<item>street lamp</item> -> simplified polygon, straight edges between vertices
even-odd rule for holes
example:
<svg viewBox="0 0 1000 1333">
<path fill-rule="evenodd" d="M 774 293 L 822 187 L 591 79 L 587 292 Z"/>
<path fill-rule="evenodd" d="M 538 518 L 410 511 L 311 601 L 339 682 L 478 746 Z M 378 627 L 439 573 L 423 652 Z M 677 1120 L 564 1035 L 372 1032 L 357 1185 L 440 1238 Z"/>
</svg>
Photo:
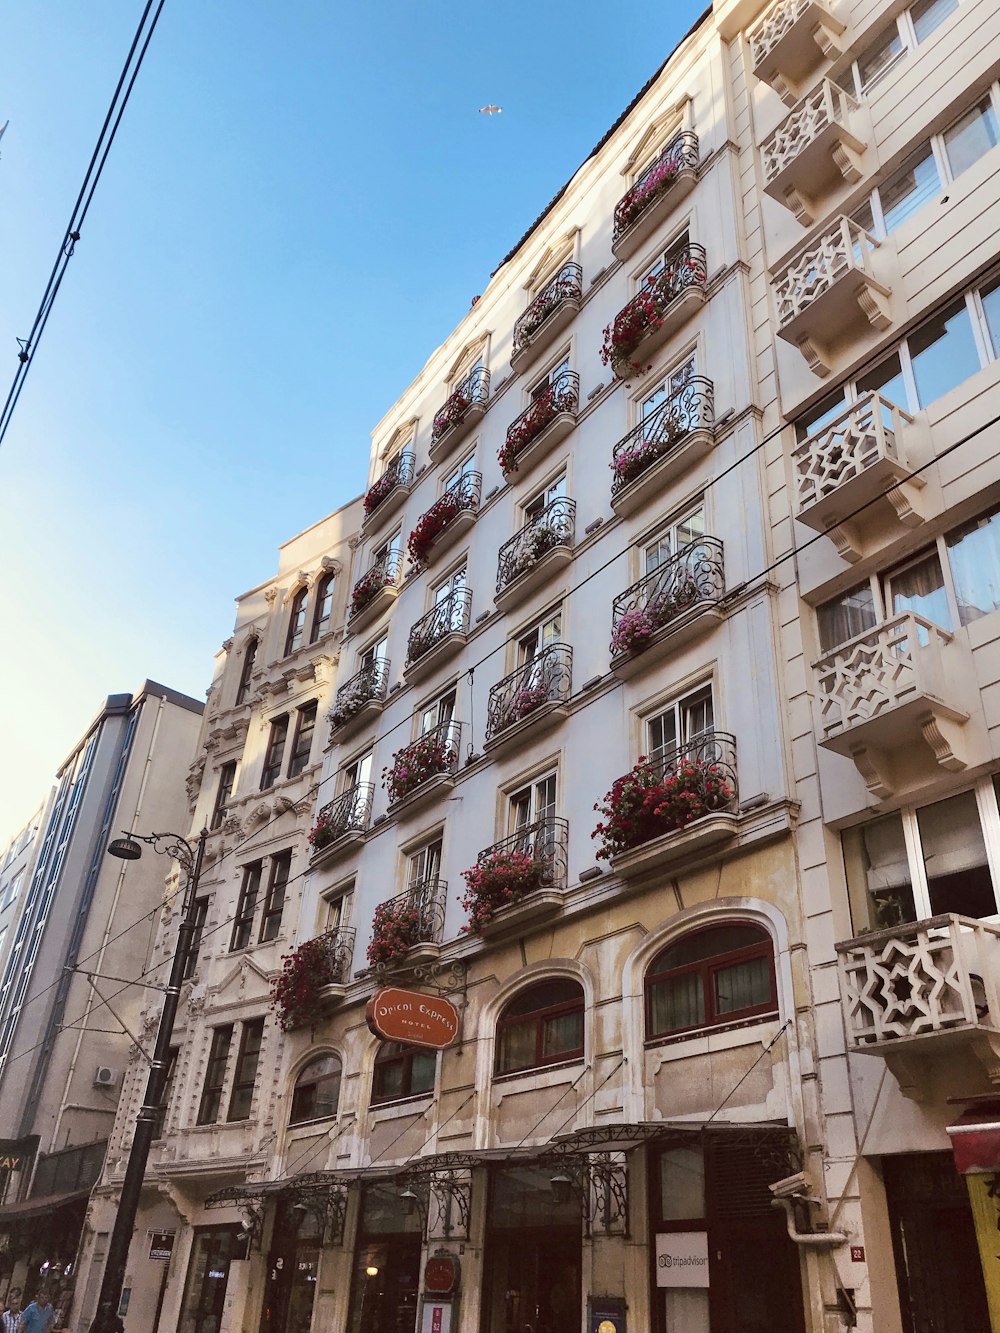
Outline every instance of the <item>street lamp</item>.
<svg viewBox="0 0 1000 1333">
<path fill-rule="evenodd" d="M 111 1233 L 95 1319 L 90 1326 L 90 1333 L 116 1333 L 120 1326 L 118 1314 L 130 1246 L 158 1111 L 162 1103 L 169 1061 L 170 1044 L 185 964 L 193 938 L 195 926 L 193 911 L 208 830 L 203 829 L 194 848 L 178 834 L 126 835 L 112 841 L 107 848 L 108 854 L 127 861 L 139 859 L 142 853 L 141 843 L 151 846 L 156 853 L 167 855 L 176 860 L 186 875 L 181 919 L 164 996 L 143 1103 L 139 1110 L 113 1229 Z"/>
</svg>

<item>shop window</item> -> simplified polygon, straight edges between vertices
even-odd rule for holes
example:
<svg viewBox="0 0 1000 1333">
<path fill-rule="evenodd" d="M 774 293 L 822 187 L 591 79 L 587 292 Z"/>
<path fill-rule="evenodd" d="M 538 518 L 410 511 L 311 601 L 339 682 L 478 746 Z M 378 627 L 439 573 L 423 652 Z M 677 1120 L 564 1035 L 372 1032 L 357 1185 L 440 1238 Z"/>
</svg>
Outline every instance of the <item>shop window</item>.
<svg viewBox="0 0 1000 1333">
<path fill-rule="evenodd" d="M 653 961 L 646 975 L 646 1038 L 650 1040 L 708 1026 L 716 1026 L 777 1013 L 777 1003 L 773 943 L 763 928 L 743 922 L 733 922 L 697 930 L 664 948 Z"/>
<path fill-rule="evenodd" d="M 437 1061 L 435 1052 L 424 1050 L 394 1042 L 383 1042 L 377 1052 L 374 1065 L 371 1100 L 373 1106 L 432 1092 L 435 1082 Z"/>
<path fill-rule="evenodd" d="M 497 1027 L 495 1072 L 499 1075 L 529 1070 L 582 1057 L 584 1048 L 584 998 L 581 986 L 572 980 L 552 980 L 538 984 L 514 998 L 502 1011 Z"/>
<path fill-rule="evenodd" d="M 314 1058 L 300 1071 L 293 1090 L 289 1125 L 295 1125 L 336 1116 L 338 1108 L 342 1073 L 342 1063 L 337 1055 L 329 1054 Z"/>
</svg>

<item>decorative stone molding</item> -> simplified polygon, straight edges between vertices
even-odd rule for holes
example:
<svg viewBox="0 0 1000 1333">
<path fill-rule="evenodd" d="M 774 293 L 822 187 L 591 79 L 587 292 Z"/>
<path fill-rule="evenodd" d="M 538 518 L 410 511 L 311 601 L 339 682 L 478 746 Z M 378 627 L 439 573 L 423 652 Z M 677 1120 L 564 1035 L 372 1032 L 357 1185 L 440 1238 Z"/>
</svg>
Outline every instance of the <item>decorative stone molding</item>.
<svg viewBox="0 0 1000 1333">
<path fill-rule="evenodd" d="M 273 608 L 273 606 L 278 595 L 278 588 L 275 586 L 269 586 L 264 593 L 264 597 L 269 607 Z"/>
</svg>

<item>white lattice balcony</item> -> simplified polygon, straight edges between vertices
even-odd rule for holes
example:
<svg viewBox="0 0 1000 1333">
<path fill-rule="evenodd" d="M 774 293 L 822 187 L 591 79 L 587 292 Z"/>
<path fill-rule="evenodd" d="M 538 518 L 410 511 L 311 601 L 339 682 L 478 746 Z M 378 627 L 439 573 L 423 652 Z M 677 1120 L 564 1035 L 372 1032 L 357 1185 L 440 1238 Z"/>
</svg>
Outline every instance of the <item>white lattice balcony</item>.
<svg viewBox="0 0 1000 1333">
<path fill-rule="evenodd" d="M 964 726 L 970 715 L 962 706 L 965 689 L 961 659 L 955 656 L 946 672 L 945 655 L 952 644 L 953 634 L 921 616 L 907 611 L 843 643 L 814 664 L 819 735 L 822 746 L 853 759 L 870 790 L 879 797 L 887 797 L 902 784 L 903 752 L 921 739 L 930 748 L 938 764 L 951 772 L 968 767 Z"/>
<path fill-rule="evenodd" d="M 859 105 L 849 94 L 832 82 L 825 79 L 801 101 L 762 144 L 761 153 L 766 193 L 789 208 L 804 226 L 809 226 L 824 209 L 823 202 L 839 185 L 860 180 L 862 175 L 861 157 L 866 145 L 859 135 Z"/>
<path fill-rule="evenodd" d="M 799 252 L 775 279 L 774 290 L 779 336 L 797 346 L 815 373 L 823 377 L 831 372 L 838 346 L 866 335 L 872 329 L 883 330 L 891 326 L 890 289 L 877 275 L 879 241 L 848 218 L 841 215 L 826 232 Z"/>
<path fill-rule="evenodd" d="M 847 1036 L 852 1051 L 885 1057 L 905 1094 L 919 1100 L 927 1078 L 920 1062 L 968 1049 L 985 1064 L 991 1081 L 1000 1082 L 1000 1007 L 997 990 L 997 973 L 1000 968 L 1000 927 L 951 913 L 916 922 L 901 924 L 836 945 Z"/>
<path fill-rule="evenodd" d="M 769 84 L 789 106 L 793 104 L 803 83 L 825 60 L 834 59 L 842 48 L 845 26 L 832 12 L 829 6 L 816 0 L 778 0 L 748 35 L 754 72 L 757 78 Z"/>
<path fill-rule="evenodd" d="M 882 524 L 889 513 L 904 527 L 918 526 L 926 517 L 920 506 L 920 494 L 925 484 L 922 476 L 909 477 L 913 465 L 904 447 L 907 432 L 915 429 L 912 416 L 874 391 L 864 395 L 798 445 L 793 454 L 798 519 L 815 531 L 829 534 L 841 555 L 852 563 L 863 555 L 865 529 Z"/>
</svg>

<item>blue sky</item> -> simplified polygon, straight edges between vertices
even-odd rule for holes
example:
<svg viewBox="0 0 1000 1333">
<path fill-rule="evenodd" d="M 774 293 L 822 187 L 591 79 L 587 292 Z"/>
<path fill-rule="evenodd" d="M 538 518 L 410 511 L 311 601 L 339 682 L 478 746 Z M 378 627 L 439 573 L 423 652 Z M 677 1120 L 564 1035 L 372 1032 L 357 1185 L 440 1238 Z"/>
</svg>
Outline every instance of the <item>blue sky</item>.
<svg viewBox="0 0 1000 1333">
<path fill-rule="evenodd" d="M 356 6 L 309 0 L 167 0 L 86 224 L 0 455 L 0 553 L 8 644 L 0 662 L 3 697 L 0 846 L 44 797 L 54 772 L 107 694 L 135 689 L 146 675 L 201 698 L 210 679 L 212 654 L 232 627 L 234 596 L 274 572 L 277 545 L 359 493 L 366 480 L 370 431 L 485 286 L 490 273 L 702 11 L 700 5 L 550 0 L 485 7 L 434 0 L 372 0 Z M 5 397 L 58 247 L 142 6 L 139 0 L 53 1 L 7 8 L 0 62 L 0 122 L 11 120 L 0 147 L 0 389 Z M 492 119 L 476 110 L 492 101 L 505 109 Z"/>
</svg>

